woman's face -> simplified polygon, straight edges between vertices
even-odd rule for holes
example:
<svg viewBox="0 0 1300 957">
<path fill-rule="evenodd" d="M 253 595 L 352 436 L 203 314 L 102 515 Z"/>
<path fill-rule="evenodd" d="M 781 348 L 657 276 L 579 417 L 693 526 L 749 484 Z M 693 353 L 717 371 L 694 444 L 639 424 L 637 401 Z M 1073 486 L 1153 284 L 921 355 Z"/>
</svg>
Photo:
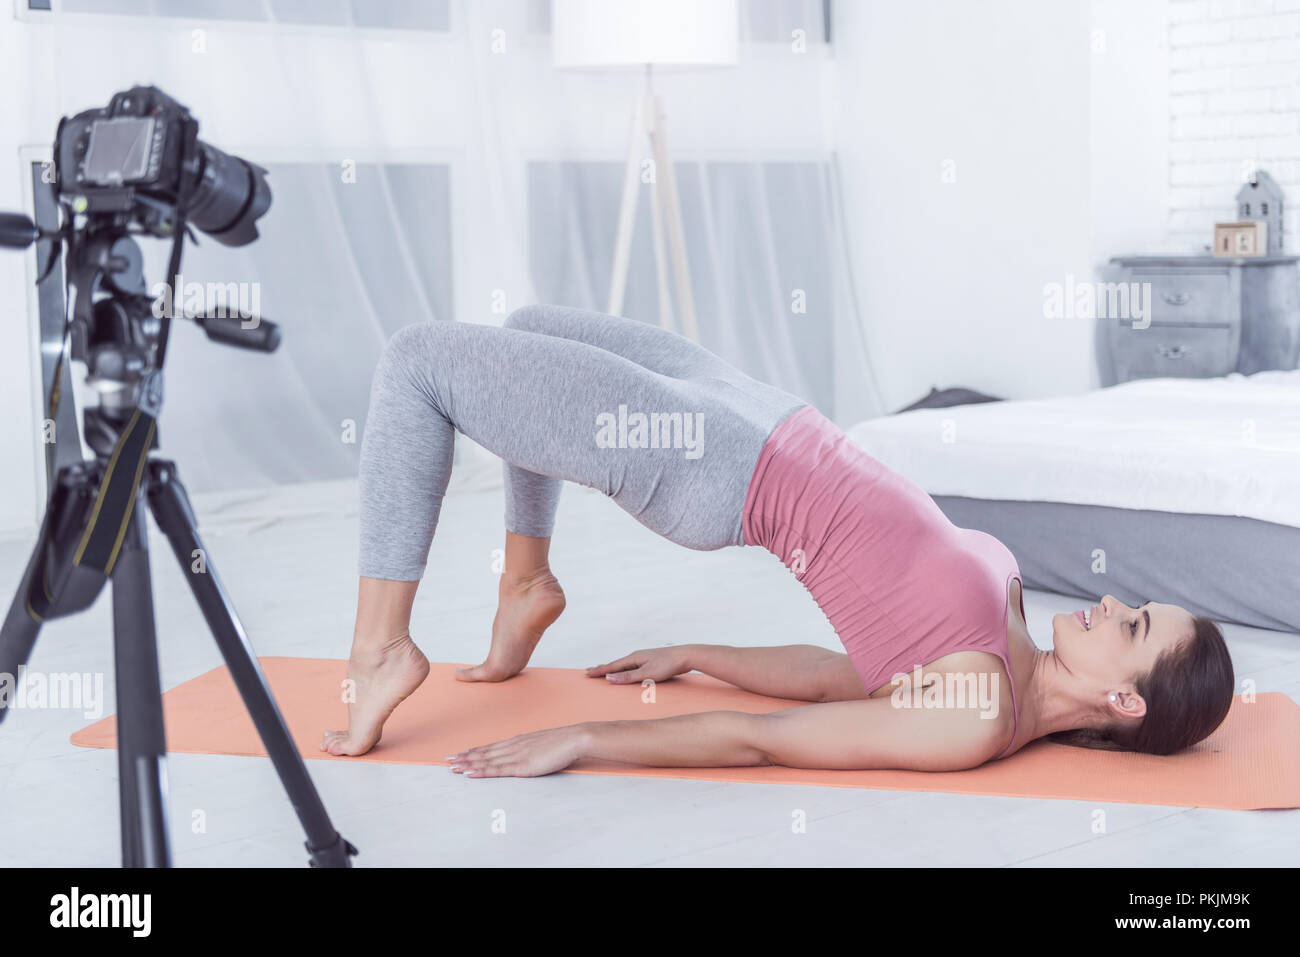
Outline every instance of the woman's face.
<svg viewBox="0 0 1300 957">
<path fill-rule="evenodd" d="M 1135 699 L 1134 678 L 1150 671 L 1159 656 L 1192 635 L 1194 626 L 1193 615 L 1179 606 L 1150 602 L 1137 607 L 1129 607 L 1111 595 L 1102 596 L 1099 604 L 1070 613 L 1060 613 L 1053 617 L 1053 643 L 1057 658 L 1071 673 L 1103 695 L 1118 694 L 1118 700 L 1110 706 L 1129 716 L 1140 716 L 1146 708 Z"/>
</svg>

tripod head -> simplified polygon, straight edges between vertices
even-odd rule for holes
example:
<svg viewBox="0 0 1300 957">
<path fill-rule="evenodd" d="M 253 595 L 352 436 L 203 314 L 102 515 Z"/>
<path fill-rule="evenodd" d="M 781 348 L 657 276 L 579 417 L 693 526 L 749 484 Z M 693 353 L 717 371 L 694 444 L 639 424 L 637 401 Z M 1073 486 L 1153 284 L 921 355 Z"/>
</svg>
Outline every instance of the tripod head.
<svg viewBox="0 0 1300 957">
<path fill-rule="evenodd" d="M 169 289 L 161 299 L 149 294 L 143 270 L 143 255 L 135 239 L 118 230 L 84 226 L 79 229 L 41 230 L 24 214 L 0 212 L 0 247 L 23 248 L 41 239 L 66 243 L 66 302 L 70 304 L 64 332 L 71 358 L 86 363 L 87 383 L 94 389 L 99 405 L 84 410 L 85 439 L 97 455 L 111 455 L 120 427 L 137 407 L 157 418 L 162 404 L 162 371 L 167 323 L 173 317 L 194 321 L 214 343 L 268 353 L 277 350 L 281 340 L 280 326 L 259 316 L 230 315 L 224 307 L 197 314 L 175 312 L 171 305 L 182 298 Z M 51 264 L 57 260 L 57 247 L 52 247 Z M 51 412 L 57 405 L 57 395 L 51 396 Z"/>
</svg>

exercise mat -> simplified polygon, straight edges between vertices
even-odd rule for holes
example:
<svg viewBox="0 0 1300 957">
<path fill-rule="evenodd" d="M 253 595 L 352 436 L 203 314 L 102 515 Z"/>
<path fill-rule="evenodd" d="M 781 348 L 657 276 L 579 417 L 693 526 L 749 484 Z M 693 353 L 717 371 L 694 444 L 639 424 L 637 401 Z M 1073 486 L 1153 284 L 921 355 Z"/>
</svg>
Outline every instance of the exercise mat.
<svg viewBox="0 0 1300 957">
<path fill-rule="evenodd" d="M 1174 756 L 1160 756 L 1075 748 L 1039 739 L 1007 758 L 959 772 L 801 770 L 781 767 L 709 768 L 648 768 L 603 762 L 582 762 L 571 772 L 722 781 L 851 787 L 1233 809 L 1300 808 L 1300 705 L 1283 693 L 1263 693 L 1249 701 L 1236 697 L 1226 720 L 1215 733 L 1195 747 Z M 424 684 L 396 710 L 385 726 L 382 741 L 364 757 L 335 757 L 318 750 L 323 731 L 348 726 L 342 695 L 347 663 L 341 660 L 269 657 L 260 661 L 300 752 L 307 758 L 335 761 L 446 765 L 446 755 L 529 731 L 586 721 L 640 719 L 714 710 L 738 710 L 761 714 L 801 703 L 749 693 L 708 676 L 692 674 L 646 688 L 639 685 L 615 685 L 574 669 L 530 668 L 505 683 L 465 683 L 454 679 L 455 664 L 434 663 Z M 171 752 L 263 756 L 266 752 L 224 666 L 185 682 L 164 694 L 167 747 Z M 114 748 L 116 720 L 110 716 L 72 735 L 72 743 L 85 747 Z M 492 787 L 483 781 L 466 779 L 466 787 Z"/>
</svg>

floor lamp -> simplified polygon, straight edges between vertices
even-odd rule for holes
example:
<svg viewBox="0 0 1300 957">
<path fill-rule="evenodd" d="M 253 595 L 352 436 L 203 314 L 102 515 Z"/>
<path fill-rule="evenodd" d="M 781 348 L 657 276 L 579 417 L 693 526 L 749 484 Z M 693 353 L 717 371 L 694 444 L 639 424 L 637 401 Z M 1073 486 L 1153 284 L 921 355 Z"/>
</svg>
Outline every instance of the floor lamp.
<svg viewBox="0 0 1300 957">
<path fill-rule="evenodd" d="M 652 90 L 654 67 L 669 68 L 733 65 L 737 62 L 738 42 L 737 0 L 552 0 L 553 61 L 557 67 L 609 69 L 643 68 L 646 86 L 633 107 L 606 312 L 619 316 L 623 309 L 644 155 L 651 159 L 651 226 L 655 259 L 660 323 L 665 329 L 673 329 L 672 288 L 675 288 L 682 334 L 698 342 L 698 330 L 678 191 L 668 147 L 666 117 L 662 98 Z"/>
</svg>

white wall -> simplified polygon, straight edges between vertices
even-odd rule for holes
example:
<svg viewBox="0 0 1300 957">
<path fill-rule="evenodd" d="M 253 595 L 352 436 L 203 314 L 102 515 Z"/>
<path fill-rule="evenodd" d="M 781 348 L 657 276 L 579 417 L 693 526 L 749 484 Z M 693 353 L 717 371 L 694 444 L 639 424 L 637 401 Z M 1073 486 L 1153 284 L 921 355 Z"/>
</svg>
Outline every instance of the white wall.
<svg viewBox="0 0 1300 957">
<path fill-rule="evenodd" d="M 1288 206 L 1284 207 L 1284 237 L 1289 253 L 1299 248 L 1296 237 L 1300 219 L 1300 23 L 1300 0 L 1172 0 L 1170 36 L 1170 193 L 1168 227 L 1170 242 L 1185 251 L 1203 251 L 1212 241 L 1213 222 L 1235 220 L 1235 194 L 1254 167 L 1265 169 L 1284 187 Z"/>
<path fill-rule="evenodd" d="M 43 460 L 38 461 L 36 384 L 33 375 L 38 345 L 29 335 L 29 274 L 29 257 L 0 249 L 0 335 L 0 447 L 4 452 L 0 471 L 0 529 L 33 524 L 38 468 L 44 469 Z M 31 97 L 21 92 L 29 88 L 29 47 L 8 20 L 8 10 L 0 13 L 0 84 L 7 92 L 0 102 L 0 210 L 18 210 L 24 208 L 23 175 L 18 158 L 18 146 L 33 141 L 26 133 L 32 126 Z"/>
<path fill-rule="evenodd" d="M 864 324 L 887 406 L 896 408 L 922 396 L 930 386 L 963 385 L 1012 398 L 1083 389 L 1090 383 L 1090 332 L 1083 323 L 1043 319 L 1043 284 L 1089 272 L 1089 9 L 1084 0 L 1001 0 L 992 4 L 945 0 L 913 0 L 907 3 L 837 3 L 833 16 L 837 80 L 837 141 Z"/>
<path fill-rule="evenodd" d="M 1091 226 L 1093 263 L 1100 265 L 1114 255 L 1168 251 L 1167 230 L 1169 194 L 1169 0 L 1092 0 L 1090 185 L 1092 197 Z"/>
<path fill-rule="evenodd" d="M 1097 385 L 1091 322 L 1043 318 L 1043 285 L 1093 279 L 1095 267 L 1114 254 L 1144 250 L 1164 241 L 1166 170 L 1166 0 L 981 0 L 920 0 L 862 3 L 845 0 L 834 7 L 837 147 L 844 172 L 846 204 L 864 325 L 888 407 L 904 406 L 934 387 L 962 385 L 1011 398 L 1079 392 Z"/>
</svg>

